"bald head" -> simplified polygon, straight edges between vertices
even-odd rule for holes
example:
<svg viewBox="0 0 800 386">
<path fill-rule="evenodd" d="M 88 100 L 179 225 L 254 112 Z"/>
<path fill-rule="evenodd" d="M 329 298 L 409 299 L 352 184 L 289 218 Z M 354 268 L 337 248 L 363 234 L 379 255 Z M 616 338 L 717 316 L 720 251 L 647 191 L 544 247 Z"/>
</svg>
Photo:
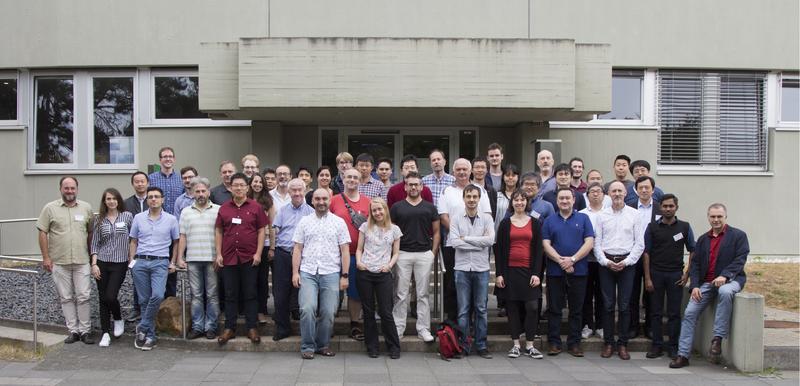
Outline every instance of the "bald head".
<svg viewBox="0 0 800 386">
<path fill-rule="evenodd" d="M 537 158 L 536 162 L 542 174 L 548 176 L 552 173 L 552 169 L 554 162 L 552 153 L 548 150 L 542 150 L 537 154 Z"/>
</svg>

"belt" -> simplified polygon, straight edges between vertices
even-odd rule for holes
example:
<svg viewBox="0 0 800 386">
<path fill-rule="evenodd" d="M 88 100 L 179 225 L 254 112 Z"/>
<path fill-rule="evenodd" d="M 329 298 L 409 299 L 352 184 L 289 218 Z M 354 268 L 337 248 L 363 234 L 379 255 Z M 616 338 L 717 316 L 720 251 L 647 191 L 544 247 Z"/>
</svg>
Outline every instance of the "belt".
<svg viewBox="0 0 800 386">
<path fill-rule="evenodd" d="M 276 249 L 278 249 L 290 255 L 292 254 L 292 250 L 286 248 L 280 247 L 276 247 Z"/>
<path fill-rule="evenodd" d="M 609 254 L 604 252 L 607 259 L 613 261 L 614 263 L 618 263 L 622 261 L 626 258 L 628 257 L 629 253 L 627 253 L 623 255 L 617 255 Z"/>
<path fill-rule="evenodd" d="M 167 256 L 162 256 L 142 255 L 135 255 L 134 258 L 137 259 L 148 260 L 152 260 L 169 259 L 169 257 Z"/>
</svg>

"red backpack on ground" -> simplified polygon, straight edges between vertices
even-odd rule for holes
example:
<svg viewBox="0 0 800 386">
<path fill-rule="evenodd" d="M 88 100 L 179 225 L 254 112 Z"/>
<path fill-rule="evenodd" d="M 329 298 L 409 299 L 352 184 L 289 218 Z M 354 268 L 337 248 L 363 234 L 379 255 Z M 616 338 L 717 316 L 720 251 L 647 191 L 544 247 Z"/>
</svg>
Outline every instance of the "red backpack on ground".
<svg viewBox="0 0 800 386">
<path fill-rule="evenodd" d="M 439 344 L 439 351 L 440 357 L 444 360 L 449 361 L 450 359 L 461 355 L 464 351 L 459 343 L 462 335 L 463 335 L 459 328 L 448 321 L 446 321 L 438 325 L 436 333 Z M 467 337 L 467 346 L 471 345 L 471 337 Z"/>
</svg>

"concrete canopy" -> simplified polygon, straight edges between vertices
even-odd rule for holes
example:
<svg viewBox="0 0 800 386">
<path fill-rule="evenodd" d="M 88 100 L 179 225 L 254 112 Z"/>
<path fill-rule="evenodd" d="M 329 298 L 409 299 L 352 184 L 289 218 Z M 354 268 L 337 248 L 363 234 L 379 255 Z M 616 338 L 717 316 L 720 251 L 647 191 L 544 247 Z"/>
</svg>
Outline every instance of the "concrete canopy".
<svg viewBox="0 0 800 386">
<path fill-rule="evenodd" d="M 559 120 L 590 120 L 593 114 L 608 112 L 611 107 L 611 48 L 604 44 L 578 44 L 568 39 L 435 39 L 361 38 L 244 38 L 232 43 L 203 43 L 199 67 L 200 83 L 200 108 L 213 118 L 279 121 L 290 124 L 475 125 L 511 126 L 521 122 Z"/>
</svg>

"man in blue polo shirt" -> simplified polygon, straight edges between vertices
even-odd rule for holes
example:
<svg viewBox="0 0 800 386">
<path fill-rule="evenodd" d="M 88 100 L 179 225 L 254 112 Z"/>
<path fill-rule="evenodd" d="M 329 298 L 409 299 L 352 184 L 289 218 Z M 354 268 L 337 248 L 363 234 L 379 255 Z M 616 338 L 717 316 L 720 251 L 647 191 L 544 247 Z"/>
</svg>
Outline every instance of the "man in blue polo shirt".
<svg viewBox="0 0 800 386">
<path fill-rule="evenodd" d="M 549 355 L 558 355 L 562 350 L 560 331 L 565 295 L 568 300 L 569 314 L 569 330 L 567 340 L 568 351 L 572 356 L 583 357 L 583 352 L 580 346 L 581 341 L 582 311 L 586 288 L 588 265 L 584 258 L 591 252 L 594 240 L 594 233 L 590 218 L 585 214 L 574 211 L 575 193 L 568 187 L 559 187 L 555 193 L 559 209 L 558 214 L 546 218 L 542 229 L 543 247 L 548 258 L 546 270 L 547 275 L 548 329 Z"/>
</svg>

